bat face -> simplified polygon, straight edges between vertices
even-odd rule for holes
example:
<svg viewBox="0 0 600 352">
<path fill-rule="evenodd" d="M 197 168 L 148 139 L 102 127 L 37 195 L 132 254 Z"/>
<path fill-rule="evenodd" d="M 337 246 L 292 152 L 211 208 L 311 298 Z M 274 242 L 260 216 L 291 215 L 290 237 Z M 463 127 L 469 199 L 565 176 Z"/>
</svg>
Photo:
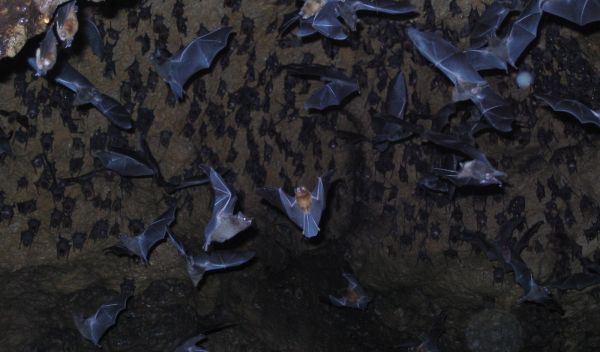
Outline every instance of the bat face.
<svg viewBox="0 0 600 352">
<path fill-rule="evenodd" d="M 34 68 L 36 71 L 36 75 L 40 76 L 44 75 L 53 68 L 56 62 L 57 56 L 57 40 L 51 27 L 47 31 L 45 36 L 36 51 L 35 63 Z"/>
<path fill-rule="evenodd" d="M 310 192 L 311 191 L 308 191 L 306 187 L 302 186 L 298 187 L 297 187 L 295 191 L 295 195 L 296 201 L 300 209 L 306 213 L 309 213 L 310 211 L 311 206 L 312 202 L 312 196 Z"/>
<path fill-rule="evenodd" d="M 60 7 L 57 13 L 57 17 L 56 28 L 57 34 L 60 40 L 64 42 L 66 48 L 70 47 L 75 35 L 78 31 L 79 25 L 77 17 L 77 9 L 76 2 L 77 1 L 73 0 L 68 3 Z"/>
</svg>

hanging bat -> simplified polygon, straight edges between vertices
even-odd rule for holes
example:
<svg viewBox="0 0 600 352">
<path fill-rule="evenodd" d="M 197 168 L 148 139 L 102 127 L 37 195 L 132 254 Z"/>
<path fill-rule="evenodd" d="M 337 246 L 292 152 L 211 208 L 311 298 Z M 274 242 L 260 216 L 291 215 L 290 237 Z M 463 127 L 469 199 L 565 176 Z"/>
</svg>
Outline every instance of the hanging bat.
<svg viewBox="0 0 600 352">
<path fill-rule="evenodd" d="M 546 95 L 537 95 L 535 96 L 551 107 L 554 111 L 565 112 L 574 116 L 581 124 L 593 124 L 600 127 L 600 111 L 595 111 L 576 100 L 568 99 L 561 99 Z"/>
<path fill-rule="evenodd" d="M 471 66 L 477 71 L 491 69 L 498 69 L 507 70 L 506 61 L 514 68 L 519 58 L 531 43 L 537 36 L 538 25 L 543 13 L 541 6 L 542 0 L 531 0 L 526 6 L 523 11 L 513 23 L 509 32 L 504 38 L 499 38 L 494 36 L 488 39 L 488 44 L 486 47 L 477 49 L 470 49 L 466 51 L 466 57 Z"/>
<path fill-rule="evenodd" d="M 367 305 L 372 299 L 371 297 L 367 296 L 365 291 L 360 285 L 357 280 L 352 274 L 348 273 L 343 273 L 342 276 L 347 280 L 348 284 L 347 290 L 345 295 L 339 298 L 332 295 L 329 295 L 330 302 L 335 306 L 340 307 L 346 307 L 360 309 L 366 309 Z"/>
<path fill-rule="evenodd" d="M 496 33 L 508 15 L 515 8 L 508 5 L 506 1 L 496 0 L 487 7 L 476 23 L 470 35 L 470 47 L 476 49 L 485 46 L 489 38 L 496 37 Z"/>
<path fill-rule="evenodd" d="M 255 257 L 255 253 L 251 251 L 238 251 L 220 250 L 208 252 L 202 252 L 198 255 L 192 255 L 187 252 L 183 245 L 174 235 L 171 230 L 167 230 L 169 240 L 177 250 L 179 254 L 185 258 L 187 262 L 187 272 L 194 285 L 198 286 L 199 282 L 203 279 L 205 273 L 209 271 L 223 270 L 229 268 L 243 265 Z"/>
<path fill-rule="evenodd" d="M 28 62 L 32 68 L 36 71 L 36 76 L 44 76 L 49 71 L 53 69 L 56 63 L 57 57 L 57 50 L 58 43 L 51 25 L 47 30 L 44 39 L 40 42 L 40 46 L 36 50 L 35 58 L 28 59 Z"/>
<path fill-rule="evenodd" d="M 352 80 L 341 71 L 333 68 L 320 65 L 301 65 L 293 64 L 286 67 L 293 75 L 304 75 L 317 77 L 321 80 L 328 82 L 325 86 L 319 89 L 310 96 L 305 102 L 304 107 L 307 110 L 313 109 L 318 110 L 323 110 L 332 106 L 339 106 L 349 96 L 354 93 L 359 91 L 359 87 L 357 82 Z"/>
<path fill-rule="evenodd" d="M 150 252 L 156 243 L 164 239 L 168 229 L 175 219 L 176 206 L 172 206 L 145 228 L 143 232 L 133 237 L 121 236 L 120 239 L 122 246 L 132 254 L 141 258 L 144 264 L 148 265 L 148 257 Z"/>
<path fill-rule="evenodd" d="M 189 44 L 168 58 L 162 59 L 155 55 L 151 58 L 151 62 L 155 66 L 158 73 L 169 85 L 174 94 L 181 100 L 183 97 L 183 87 L 190 77 L 194 75 L 199 71 L 210 67 L 217 54 L 227 46 L 228 40 L 232 32 L 231 27 L 225 27 L 209 33 L 194 40 Z"/>
<path fill-rule="evenodd" d="M 122 293 L 121 295 L 117 296 L 106 303 L 101 305 L 95 313 L 85 319 L 80 315 L 74 315 L 74 322 L 81 335 L 98 347 L 102 347 L 98 343 L 109 328 L 116 324 L 117 317 L 126 307 L 129 296 Z"/>
<path fill-rule="evenodd" d="M 563 18 L 580 26 L 584 26 L 593 22 L 600 21 L 600 0 L 547 0 L 542 2 L 542 7 L 543 11 Z"/>
<path fill-rule="evenodd" d="M 103 58 L 104 48 L 104 44 L 102 35 L 94 20 L 93 16 L 86 16 L 83 20 L 80 26 L 80 37 L 83 37 L 86 43 L 90 48 L 94 54 L 99 58 Z"/>
<path fill-rule="evenodd" d="M 271 204 L 275 206 L 287 214 L 292 221 L 303 230 L 303 235 L 308 238 L 316 236 L 320 230 L 319 223 L 324 209 L 326 205 L 326 187 L 329 183 L 329 180 L 334 171 L 330 171 L 318 178 L 316 186 L 312 193 L 304 186 L 296 187 L 294 196 L 290 196 L 284 192 L 282 188 L 275 189 L 270 187 L 258 189 L 257 193 Z"/>
<path fill-rule="evenodd" d="M 198 335 L 190 338 L 186 340 L 180 345 L 176 347 L 175 352 L 207 352 L 209 351 L 205 349 L 196 345 L 207 338 L 206 337 L 203 333 Z"/>
<path fill-rule="evenodd" d="M 454 83 L 453 101 L 470 100 L 475 104 L 493 128 L 502 132 L 508 132 L 512 130 L 511 125 L 514 119 L 511 115 L 510 105 L 494 92 L 486 81 L 466 62 L 465 55 L 450 43 L 433 33 L 422 32 L 410 27 L 407 32 L 410 38 L 420 53 L 424 56 L 447 76 Z"/>
<path fill-rule="evenodd" d="M 212 217 L 205 228 L 204 235 L 205 240 L 203 248 L 206 252 L 212 242 L 217 242 L 221 243 L 230 239 L 247 228 L 252 224 L 252 218 L 246 217 L 241 211 L 234 215 L 234 209 L 237 198 L 227 186 L 219 174 L 213 168 L 202 166 L 209 177 L 214 194 Z"/>
<path fill-rule="evenodd" d="M 76 0 L 72 0 L 67 3 L 61 6 L 57 9 L 56 16 L 56 31 L 59 38 L 64 44 L 65 48 L 70 47 L 79 27 L 77 16 L 78 7 L 76 5 Z"/>
</svg>

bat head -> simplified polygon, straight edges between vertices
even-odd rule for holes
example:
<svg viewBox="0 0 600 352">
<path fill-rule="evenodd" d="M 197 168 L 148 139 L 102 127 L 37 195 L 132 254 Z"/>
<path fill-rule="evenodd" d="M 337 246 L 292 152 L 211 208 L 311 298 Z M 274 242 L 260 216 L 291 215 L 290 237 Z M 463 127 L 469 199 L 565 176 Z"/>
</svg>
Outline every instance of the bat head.
<svg viewBox="0 0 600 352">
<path fill-rule="evenodd" d="M 321 9 L 328 1 L 329 0 L 305 0 L 305 1 L 299 13 L 302 17 L 304 19 L 306 19 L 313 16 L 318 13 Z"/>
<path fill-rule="evenodd" d="M 250 217 L 245 216 L 240 210 L 235 216 L 236 221 L 237 221 L 240 226 L 241 229 L 239 230 L 241 231 L 249 227 L 252 223 L 253 219 Z"/>
<path fill-rule="evenodd" d="M 64 10 L 64 17 L 60 18 L 56 25 L 56 29 L 58 37 L 65 43 L 66 48 L 70 47 L 76 33 L 77 33 L 79 24 L 77 18 L 77 7 L 74 2 L 70 2 Z"/>
<path fill-rule="evenodd" d="M 295 189 L 295 194 L 296 200 L 298 205 L 303 211 L 308 212 L 310 209 L 312 201 L 312 197 L 310 191 L 304 186 L 300 186 Z"/>
</svg>

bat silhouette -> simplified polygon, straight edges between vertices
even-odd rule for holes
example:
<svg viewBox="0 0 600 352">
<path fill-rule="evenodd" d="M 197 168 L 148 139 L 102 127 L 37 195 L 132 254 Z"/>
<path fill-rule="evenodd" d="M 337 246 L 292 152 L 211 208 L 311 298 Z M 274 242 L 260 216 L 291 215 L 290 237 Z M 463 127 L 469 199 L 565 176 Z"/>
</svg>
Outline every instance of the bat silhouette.
<svg viewBox="0 0 600 352">
<path fill-rule="evenodd" d="M 56 63 L 57 57 L 57 50 L 58 43 L 55 35 L 51 25 L 47 30 L 44 39 L 40 42 L 40 46 L 36 50 L 35 58 L 28 59 L 29 64 L 36 72 L 36 76 L 41 76 L 45 75 L 48 71 L 52 70 Z"/>
<path fill-rule="evenodd" d="M 356 31 L 356 27 L 358 22 L 357 12 L 362 11 L 367 11 L 394 15 L 415 12 L 416 8 L 412 5 L 390 0 L 376 0 L 372 1 L 362 0 L 306 0 L 303 5 L 299 13 L 293 13 L 286 16 L 282 25 L 279 31 L 284 32 L 294 24 L 299 22 L 299 29 L 296 36 L 305 37 L 318 33 L 328 38 L 336 40 L 343 40 L 347 39 L 348 35 L 345 25 L 352 31 Z M 342 18 L 344 24 L 339 19 Z"/>
<path fill-rule="evenodd" d="M 287 214 L 288 217 L 299 227 L 303 230 L 303 235 L 309 239 L 315 236 L 320 232 L 319 224 L 323 211 L 326 205 L 326 187 L 333 172 L 333 170 L 318 178 L 316 188 L 311 192 L 304 186 L 296 187 L 294 197 L 285 193 L 282 188 L 275 189 L 269 187 L 258 189 L 257 193 L 271 204 L 275 206 Z"/>
<path fill-rule="evenodd" d="M 583 26 L 593 22 L 600 21 L 600 0 L 547 0 L 542 2 L 542 7 L 543 11 L 563 18 L 578 25 Z"/>
<path fill-rule="evenodd" d="M 70 47 L 73 40 L 78 30 L 79 26 L 77 15 L 78 8 L 75 0 L 72 0 L 67 3 L 59 7 L 56 12 L 56 31 L 59 38 L 64 44 L 65 49 L 66 48 Z"/>
<path fill-rule="evenodd" d="M 342 276 L 347 280 L 348 284 L 347 290 L 345 295 L 339 298 L 332 295 L 329 295 L 330 302 L 335 306 L 340 307 L 346 307 L 360 309 L 366 309 L 367 305 L 372 299 L 371 297 L 367 296 L 364 290 L 360 285 L 357 280 L 352 274 L 348 273 L 343 273 Z"/>
<path fill-rule="evenodd" d="M 227 46 L 228 40 L 232 32 L 230 27 L 226 27 L 211 32 L 196 39 L 167 59 L 159 58 L 156 54 L 150 59 L 156 68 L 158 73 L 169 85 L 174 94 L 181 100 L 183 97 L 183 88 L 186 82 L 195 74 L 199 71 L 210 67 L 217 54 Z"/>
<path fill-rule="evenodd" d="M 561 99 L 546 95 L 536 95 L 536 97 L 548 105 L 555 111 L 568 113 L 575 117 L 581 124 L 593 124 L 600 127 L 600 111 L 595 111 L 576 100 L 568 99 Z"/>
<path fill-rule="evenodd" d="M 175 352 L 207 352 L 209 351 L 196 345 L 201 341 L 206 340 L 206 336 L 204 334 L 200 334 L 198 335 L 190 338 L 186 340 L 180 345 L 175 349 Z"/>
<path fill-rule="evenodd" d="M 480 48 L 486 45 L 488 39 L 496 36 L 496 33 L 508 15 L 517 8 L 518 1 L 508 1 L 496 0 L 487 7 L 476 23 L 470 35 L 470 42 L 471 48 Z"/>
<path fill-rule="evenodd" d="M 341 71 L 333 68 L 320 65 L 303 65 L 291 64 L 286 67 L 292 74 L 297 75 L 318 77 L 321 80 L 329 82 L 323 87 L 314 92 L 305 102 L 304 107 L 307 110 L 313 109 L 318 110 L 323 110 L 332 106 L 339 106 L 349 96 L 354 93 L 359 91 L 359 87 L 357 82 L 352 80 Z"/>
<path fill-rule="evenodd" d="M 94 21 L 93 16 L 86 16 L 81 23 L 80 28 L 81 37 L 83 37 L 85 41 L 95 55 L 99 58 L 103 58 L 104 47 L 104 43 L 99 29 Z"/>
<path fill-rule="evenodd" d="M 212 168 L 203 165 L 203 168 L 208 175 L 214 193 L 213 208 L 212 216 L 205 228 L 204 235 L 205 240 L 203 248 L 206 252 L 212 242 L 217 242 L 221 243 L 230 239 L 250 226 L 252 222 L 252 218 L 246 217 L 241 211 L 234 215 L 234 209 L 237 198 L 227 186 L 219 174 Z"/>
<path fill-rule="evenodd" d="M 526 6 L 522 12 L 512 25 L 508 34 L 503 38 L 499 38 L 494 35 L 488 39 L 488 45 L 483 48 L 466 50 L 466 57 L 471 66 L 477 71 L 491 69 L 498 69 L 507 70 L 506 61 L 514 68 L 519 58 L 529 45 L 537 36 L 538 25 L 543 13 L 541 6 L 542 0 L 531 0 Z"/>
<path fill-rule="evenodd" d="M 81 335 L 98 347 L 100 347 L 99 342 L 108 329 L 115 325 L 118 316 L 126 307 L 127 301 L 130 296 L 123 293 L 110 300 L 106 303 L 102 304 L 96 312 L 90 316 L 84 319 L 81 315 L 74 315 L 74 322 Z"/>
<path fill-rule="evenodd" d="M 121 246 L 133 256 L 134 255 L 140 257 L 145 264 L 148 264 L 148 257 L 150 252 L 157 242 L 163 240 L 169 227 L 175 219 L 176 206 L 172 206 L 145 228 L 143 232 L 134 237 L 120 236 Z"/>
<path fill-rule="evenodd" d="M 434 33 L 421 32 L 413 28 L 409 28 L 407 33 L 419 52 L 438 68 L 451 80 L 455 87 L 453 101 L 471 100 L 494 129 L 503 132 L 508 132 L 512 130 L 511 126 L 513 119 L 510 109 L 510 105 L 494 92 L 486 81 L 467 62 L 463 53 L 451 44 Z"/>
<path fill-rule="evenodd" d="M 242 265 L 254 258 L 255 253 L 251 251 L 243 251 L 241 252 L 225 250 L 220 250 L 208 252 L 202 252 L 198 255 L 190 255 L 185 249 L 183 245 L 174 235 L 169 229 L 168 231 L 168 239 L 175 247 L 180 255 L 186 258 L 187 264 L 187 272 L 194 285 L 197 286 L 203 278 L 205 273 L 209 271 L 223 270 L 225 269 Z"/>
</svg>

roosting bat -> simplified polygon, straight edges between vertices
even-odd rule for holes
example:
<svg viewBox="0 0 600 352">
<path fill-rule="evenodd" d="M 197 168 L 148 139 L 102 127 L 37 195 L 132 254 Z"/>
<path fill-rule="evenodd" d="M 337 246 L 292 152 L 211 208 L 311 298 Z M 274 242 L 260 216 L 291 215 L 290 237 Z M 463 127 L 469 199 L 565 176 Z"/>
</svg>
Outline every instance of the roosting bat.
<svg viewBox="0 0 600 352">
<path fill-rule="evenodd" d="M 92 51 L 98 58 L 102 58 L 104 50 L 104 45 L 103 41 L 102 36 L 92 16 L 86 16 L 83 20 L 80 26 L 80 32 L 86 43 Z"/>
<path fill-rule="evenodd" d="M 290 196 L 284 192 L 282 188 L 275 189 L 270 187 L 258 189 L 257 193 L 266 200 L 273 205 L 284 211 L 293 222 L 303 230 L 303 235 L 308 238 L 316 236 L 320 230 L 319 225 L 322 213 L 326 205 L 326 189 L 333 171 L 331 171 L 318 178 L 316 187 L 311 194 L 305 186 L 300 186 L 295 189 L 295 196 Z"/>
<path fill-rule="evenodd" d="M 90 341 L 99 348 L 99 341 L 109 328 L 116 324 L 116 321 L 119 313 L 125 309 L 129 296 L 122 293 L 104 304 L 102 304 L 96 312 L 90 316 L 84 319 L 81 315 L 74 315 L 74 321 L 77 328 L 83 337 Z"/>
<path fill-rule="evenodd" d="M 305 102 L 304 107 L 307 111 L 308 109 L 323 110 L 332 106 L 337 106 L 341 105 L 345 98 L 360 90 L 357 82 L 352 80 L 341 71 L 334 68 L 320 65 L 301 65 L 291 64 L 286 67 L 293 75 L 302 75 L 318 77 L 320 80 L 329 82 L 323 87 L 314 92 Z"/>
<path fill-rule="evenodd" d="M 488 44 L 485 48 L 471 49 L 465 51 L 469 63 L 476 71 L 491 69 L 507 69 L 506 62 L 514 67 L 517 61 L 521 55 L 529 45 L 537 36 L 538 25 L 543 13 L 541 6 L 541 0 L 531 0 L 519 16 L 512 25 L 510 31 L 506 37 L 500 38 L 494 36 L 488 39 Z"/>
<path fill-rule="evenodd" d="M 593 22 L 600 21 L 600 0 L 545 0 L 542 4 L 543 11 L 563 18 L 578 25 L 583 26 Z"/>
<path fill-rule="evenodd" d="M 212 242 L 217 242 L 221 243 L 230 239 L 250 226 L 252 222 L 252 218 L 246 217 L 241 211 L 234 215 L 234 209 L 237 198 L 227 186 L 219 174 L 213 168 L 202 166 L 209 177 L 214 193 L 213 208 L 212 216 L 205 228 L 204 235 L 205 240 L 203 248 L 206 252 Z"/>
<path fill-rule="evenodd" d="M 255 253 L 251 251 L 241 251 L 243 252 L 224 250 L 220 250 L 208 252 L 203 252 L 198 255 L 192 255 L 187 252 L 182 244 L 169 229 L 168 232 L 168 236 L 169 240 L 176 248 L 179 254 L 186 258 L 187 264 L 187 272 L 194 285 L 197 286 L 206 272 L 211 271 L 221 270 L 242 265 L 254 258 Z"/>
<path fill-rule="evenodd" d="M 332 295 L 329 295 L 330 302 L 335 306 L 342 307 L 346 307 L 360 309 L 365 309 L 372 298 L 366 295 L 365 291 L 360 285 L 357 280 L 352 274 L 348 273 L 343 273 L 342 276 L 347 280 L 348 284 L 347 290 L 345 295 L 339 298 Z"/>
<path fill-rule="evenodd" d="M 56 31 L 59 38 L 64 44 L 65 49 L 66 48 L 70 47 L 73 40 L 78 30 L 79 26 L 77 15 L 78 8 L 75 0 L 72 0 L 67 3 L 59 7 L 56 12 Z"/>
<path fill-rule="evenodd" d="M 477 49 L 483 47 L 489 39 L 496 36 L 496 33 L 510 12 L 517 9 L 518 5 L 518 1 L 510 0 L 496 0 L 487 7 L 476 23 L 470 35 L 470 42 L 471 48 Z"/>
<path fill-rule="evenodd" d="M 494 92 L 488 83 L 466 62 L 465 55 L 459 50 L 436 34 L 421 32 L 413 28 L 408 28 L 408 35 L 418 50 L 422 54 L 439 69 L 453 82 L 455 89 L 453 96 L 453 101 L 471 100 L 494 129 L 504 132 L 508 132 L 512 130 L 511 126 L 513 119 L 511 112 L 510 105 Z"/>
<path fill-rule="evenodd" d="M 595 111 L 576 100 L 568 99 L 560 99 L 546 95 L 536 95 L 536 97 L 540 99 L 550 106 L 555 111 L 568 113 L 574 116 L 581 124 L 593 124 L 600 127 L 600 111 Z"/>
<path fill-rule="evenodd" d="M 232 32 L 230 27 L 225 27 L 209 33 L 196 39 L 170 57 L 165 59 L 153 56 L 151 60 L 159 75 L 169 84 L 172 91 L 179 99 L 183 99 L 183 87 L 190 77 L 199 71 L 210 67 L 217 54 L 227 46 L 228 40 Z"/>
<path fill-rule="evenodd" d="M 357 11 L 367 11 L 394 15 L 407 13 L 416 12 L 416 8 L 412 5 L 390 0 L 376 0 L 372 1 L 364 0 L 306 0 L 299 13 L 294 12 L 285 16 L 284 22 L 280 28 L 280 32 L 284 32 L 294 24 L 299 22 L 299 29 L 296 36 L 304 37 L 319 33 L 325 37 L 336 40 L 347 40 L 348 34 L 345 27 L 339 19 L 342 18 L 344 23 L 352 31 L 356 31 L 356 26 L 359 21 L 357 15 Z"/>
<path fill-rule="evenodd" d="M 148 264 L 148 257 L 150 252 L 157 242 L 163 240 L 169 227 L 175 219 L 176 206 L 172 206 L 145 228 L 143 232 L 133 237 L 123 236 L 119 237 L 123 247 L 133 255 L 140 257 L 145 264 Z"/>
</svg>

